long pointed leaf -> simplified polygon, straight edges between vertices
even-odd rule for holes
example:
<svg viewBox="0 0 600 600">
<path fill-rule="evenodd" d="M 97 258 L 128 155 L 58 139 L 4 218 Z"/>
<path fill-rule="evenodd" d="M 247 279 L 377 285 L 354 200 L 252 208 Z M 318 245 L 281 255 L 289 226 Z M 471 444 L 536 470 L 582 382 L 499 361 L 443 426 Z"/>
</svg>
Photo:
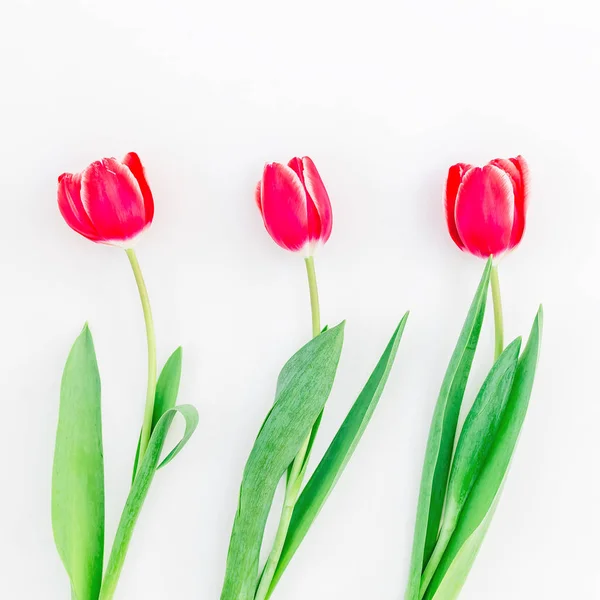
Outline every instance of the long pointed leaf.
<svg viewBox="0 0 600 600">
<path fill-rule="evenodd" d="M 543 315 L 541 307 L 534 321 L 528 342 L 519 362 L 508 402 L 486 463 L 473 487 L 462 512 L 455 531 L 425 596 L 425 600 L 454 600 L 462 587 L 479 550 L 503 486 L 527 411 L 531 394 L 540 350 Z"/>
<path fill-rule="evenodd" d="M 491 523 L 499 497 L 498 495 L 491 508 L 481 523 L 464 542 L 448 569 L 444 577 L 437 588 L 431 600 L 453 600 L 457 598 L 462 589 L 480 547 Z"/>
<path fill-rule="evenodd" d="M 369 379 L 352 407 L 322 459 L 301 494 L 295 507 L 283 550 L 270 589 L 271 593 L 339 479 L 361 438 L 369 422 L 381 396 L 393 364 L 408 316 L 407 312 L 395 330 L 384 352 Z"/>
<path fill-rule="evenodd" d="M 522 339 L 516 338 L 504 351 L 497 361 L 484 382 L 462 429 L 454 456 L 449 482 L 445 512 L 449 511 L 450 503 L 454 506 L 451 512 L 460 511 L 489 454 L 490 448 L 500 425 L 500 421 L 510 394 L 517 366 Z"/>
<path fill-rule="evenodd" d="M 433 552 L 439 531 L 458 420 L 465 389 L 479 338 L 484 315 L 492 263 L 489 259 L 486 266 L 444 378 L 434 412 L 426 450 L 419 495 L 409 578 L 405 596 L 405 600 L 419 600 L 419 595 L 422 570 Z"/>
<path fill-rule="evenodd" d="M 220 600 L 253 600 L 259 575 L 258 571 L 260 550 L 266 522 L 277 485 L 304 442 L 330 394 L 342 347 L 344 323 L 316 337 L 297 352 L 284 366 L 278 380 L 275 402 L 262 426 L 246 465 L 240 490 L 238 509 L 235 518 L 229 548 L 225 578 Z"/>
<path fill-rule="evenodd" d="M 91 334 L 86 324 L 72 347 L 64 369 L 61 386 L 59 415 L 54 458 L 52 485 L 52 526 L 57 549 L 71 581 L 72 592 L 74 600 L 97 600 L 102 576 L 104 540 L 104 474 L 101 417 L 101 390 L 99 373 Z"/>
<path fill-rule="evenodd" d="M 172 460 L 188 441 L 196 428 L 198 423 L 198 413 L 192 405 L 181 405 L 167 410 L 158 421 L 151 436 L 147 450 L 142 461 L 123 510 L 102 584 L 99 600 L 112 600 L 136 523 L 155 474 L 159 466 L 159 460 L 169 429 L 176 414 L 181 414 L 185 420 L 185 431 L 181 440 L 160 466 Z"/>
<path fill-rule="evenodd" d="M 454 531 L 462 509 L 473 486 L 488 458 L 490 450 L 500 425 L 503 413 L 510 395 L 519 357 L 521 339 L 517 338 L 505 349 L 488 374 L 464 423 L 454 456 L 449 481 L 445 507 L 440 533 L 433 553 L 424 571 L 421 584 L 421 594 L 423 595 L 444 553 Z"/>
<path fill-rule="evenodd" d="M 175 406 L 179 389 L 182 367 L 182 348 L 178 347 L 172 354 L 164 365 L 157 382 L 151 431 L 154 429 L 159 420 L 165 412 Z M 134 462 L 133 473 L 132 480 L 137 472 L 141 435 L 140 431 Z"/>
</svg>

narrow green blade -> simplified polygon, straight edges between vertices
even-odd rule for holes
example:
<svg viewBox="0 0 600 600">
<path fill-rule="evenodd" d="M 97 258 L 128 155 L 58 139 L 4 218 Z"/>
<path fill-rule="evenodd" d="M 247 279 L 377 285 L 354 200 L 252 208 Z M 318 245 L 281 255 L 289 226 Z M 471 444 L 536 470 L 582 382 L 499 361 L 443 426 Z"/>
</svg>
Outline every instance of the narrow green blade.
<svg viewBox="0 0 600 600">
<path fill-rule="evenodd" d="M 444 523 L 449 516 L 460 512 L 469 494 L 487 459 L 510 394 L 517 366 L 522 339 L 516 338 L 504 351 L 492 368 L 488 376 L 484 382 L 463 426 L 454 456 L 448 487 Z"/>
<path fill-rule="evenodd" d="M 164 413 L 175 406 L 179 389 L 182 367 L 182 348 L 178 347 L 169 358 L 165 364 L 158 379 L 156 388 L 153 414 L 152 431 Z M 140 433 L 134 461 L 133 474 L 132 480 L 134 479 L 138 467 L 141 433 Z"/>
<path fill-rule="evenodd" d="M 260 551 L 266 522 L 277 485 L 308 436 L 331 391 L 342 347 L 344 323 L 316 337 L 297 352 L 284 366 L 278 380 L 275 402 L 261 428 L 246 464 L 240 489 L 239 502 L 232 530 L 221 600 L 253 600 L 259 576 L 258 568 Z"/>
<path fill-rule="evenodd" d="M 486 266 L 444 378 L 434 412 L 426 450 L 418 502 L 410 570 L 405 600 L 419 600 L 419 595 L 422 571 L 431 556 L 438 536 L 444 503 L 458 419 L 466 385 L 479 338 L 484 315 L 492 263 L 490 258 Z"/>
<path fill-rule="evenodd" d="M 70 578 L 73 597 L 77 600 L 97 600 L 102 577 L 104 540 L 104 477 L 101 414 L 101 386 L 92 337 L 86 324 L 72 347 L 64 369 L 61 386 L 59 415 L 54 458 L 52 485 L 52 523 L 55 542 L 58 552 Z"/>
<path fill-rule="evenodd" d="M 153 415 L 152 428 L 154 428 L 164 413 L 175 407 L 179 390 L 182 368 L 182 348 L 178 347 L 172 354 L 164 365 L 157 382 Z"/>
<path fill-rule="evenodd" d="M 440 533 L 435 548 L 422 576 L 421 585 L 421 595 L 425 592 L 445 551 L 460 516 L 461 511 L 474 484 L 489 456 L 489 452 L 499 428 L 503 413 L 510 395 L 519 357 L 521 339 L 517 338 L 505 349 L 488 374 L 464 423 L 454 455 L 449 481 Z"/>
<path fill-rule="evenodd" d="M 489 528 L 499 497 L 497 497 L 488 513 L 480 524 L 465 541 L 446 572 L 444 577 L 437 588 L 433 596 L 428 594 L 424 597 L 436 600 L 455 600 L 458 596 L 462 589 L 478 551 Z"/>
<path fill-rule="evenodd" d="M 453 600 L 460 592 L 481 545 L 497 504 L 511 461 L 526 414 L 531 394 L 540 350 L 543 316 L 541 307 L 535 319 L 527 345 L 520 358 L 509 398 L 486 462 L 473 486 L 463 509 L 455 531 L 425 596 L 425 600 Z"/>
<path fill-rule="evenodd" d="M 363 434 L 379 401 L 393 364 L 408 316 L 406 312 L 391 338 L 384 352 L 369 379 L 348 414 L 322 459 L 301 494 L 295 507 L 283 550 L 270 590 L 270 594 L 276 585 L 337 482 L 351 457 Z"/>
<path fill-rule="evenodd" d="M 112 600 L 137 520 L 157 469 L 169 462 L 187 443 L 197 426 L 199 418 L 196 409 L 190 405 L 181 405 L 166 410 L 158 421 L 151 436 L 147 450 L 144 456 L 123 510 L 105 573 L 99 598 L 103 600 Z M 159 459 L 170 427 L 174 418 L 179 413 L 185 418 L 185 431 L 181 440 L 159 467 Z"/>
</svg>

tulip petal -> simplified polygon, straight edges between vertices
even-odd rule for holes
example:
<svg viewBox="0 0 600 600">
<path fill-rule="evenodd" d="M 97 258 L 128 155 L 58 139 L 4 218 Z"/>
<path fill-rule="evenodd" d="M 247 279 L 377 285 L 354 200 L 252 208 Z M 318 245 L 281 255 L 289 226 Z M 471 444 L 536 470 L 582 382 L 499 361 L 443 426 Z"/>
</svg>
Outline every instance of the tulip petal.
<svg viewBox="0 0 600 600">
<path fill-rule="evenodd" d="M 321 234 L 321 223 L 319 213 L 316 206 L 307 189 L 306 185 L 303 159 L 296 157 L 289 161 L 288 166 L 293 169 L 299 178 L 304 188 L 307 198 L 307 224 L 308 238 L 311 242 L 320 240 Z"/>
<path fill-rule="evenodd" d="M 521 184 L 518 193 L 515 193 L 515 216 L 513 228 L 511 235 L 510 248 L 514 247 L 520 243 L 525 229 L 526 219 L 526 214 L 528 206 L 529 188 L 529 169 L 527 163 L 521 155 L 509 160 L 519 170 Z"/>
<path fill-rule="evenodd" d="M 333 221 L 331 203 L 325 187 L 313 161 L 308 156 L 302 157 L 303 173 L 303 181 L 308 195 L 314 204 L 320 221 L 319 231 L 314 239 L 318 239 L 323 243 L 327 242 L 331 234 Z M 309 211 L 309 233 L 311 216 Z"/>
<path fill-rule="evenodd" d="M 127 241 L 139 234 L 146 227 L 144 200 L 140 186 L 138 182 L 128 167 L 113 158 L 107 158 L 93 163 L 83 171 L 81 179 L 81 200 L 86 211 L 103 241 L 108 243 Z"/>
<path fill-rule="evenodd" d="M 299 177 L 291 167 L 278 163 L 270 163 L 265 166 L 263 174 L 261 195 L 262 201 L 262 215 L 266 229 L 277 244 L 286 249 L 293 251 L 301 250 L 308 241 L 307 226 L 307 199 L 306 192 Z"/>
<path fill-rule="evenodd" d="M 303 159 L 295 157 L 288 162 L 288 166 L 294 171 L 299 178 L 304 188 L 307 198 L 307 229 L 309 242 L 320 240 L 321 234 L 321 223 L 319 213 L 313 199 L 307 189 L 306 185 Z"/>
<path fill-rule="evenodd" d="M 152 222 L 154 214 L 154 203 L 151 191 L 146 179 L 144 168 L 138 155 L 134 152 L 127 153 L 122 162 L 129 168 L 139 185 L 143 197 L 144 203 L 145 220 L 146 226 Z"/>
<path fill-rule="evenodd" d="M 455 219 L 455 207 L 458 190 L 464 176 L 473 166 L 465 163 L 458 163 L 449 168 L 446 184 L 445 207 L 447 224 L 450 235 L 452 239 L 461 250 L 466 249 L 462 241 L 458 232 Z"/>
<path fill-rule="evenodd" d="M 476 167 L 468 171 L 463 178 L 458 190 L 455 208 L 455 220 L 459 235 L 466 249 L 473 254 L 482 257 L 501 254 L 509 248 L 515 212 L 513 187 L 511 179 L 504 170 L 492 165 L 487 165 L 482 168 Z"/>
<path fill-rule="evenodd" d="M 527 165 L 523 157 L 519 156 L 517 158 L 507 159 L 495 159 L 489 163 L 502 169 L 508 174 L 512 181 L 515 201 L 515 209 L 514 220 L 509 248 L 515 247 L 520 241 L 524 232 L 527 195 L 529 184 L 529 173 Z"/>
<path fill-rule="evenodd" d="M 93 241 L 99 241 L 100 238 L 85 209 L 81 200 L 81 175 L 77 174 L 63 173 L 58 180 L 58 204 L 60 212 L 67 223 L 73 230 L 85 237 Z"/>
</svg>

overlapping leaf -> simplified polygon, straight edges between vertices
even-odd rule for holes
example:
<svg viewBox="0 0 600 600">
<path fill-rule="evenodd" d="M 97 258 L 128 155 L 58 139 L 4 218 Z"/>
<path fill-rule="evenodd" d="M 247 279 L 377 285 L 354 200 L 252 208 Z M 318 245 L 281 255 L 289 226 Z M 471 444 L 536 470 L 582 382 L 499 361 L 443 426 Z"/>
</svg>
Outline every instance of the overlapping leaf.
<svg viewBox="0 0 600 600">
<path fill-rule="evenodd" d="M 112 600 L 136 523 L 153 479 L 157 470 L 168 463 L 178 454 L 188 441 L 196 428 L 198 423 L 198 412 L 192 405 L 180 405 L 166 410 L 158 420 L 150 438 L 148 447 L 141 462 L 123 510 L 105 573 L 99 598 L 103 600 Z M 183 438 L 159 465 L 160 456 L 170 427 L 174 418 L 178 413 L 185 418 L 185 430 Z"/>
<path fill-rule="evenodd" d="M 532 390 L 540 348 L 543 316 L 541 307 L 533 324 L 527 345 L 520 358 L 509 397 L 496 434 L 490 448 L 487 459 L 471 489 L 454 532 L 425 596 L 425 600 L 455 600 L 464 584 L 481 545 L 491 520 L 503 486 L 526 414 Z"/>
<path fill-rule="evenodd" d="M 522 340 L 518 337 L 505 349 L 488 374 L 464 423 L 453 459 L 440 534 L 433 553 L 425 569 L 421 584 L 421 596 L 425 592 L 454 531 L 464 505 L 475 482 L 486 462 L 500 424 L 503 413 L 510 394 L 517 365 Z"/>
<path fill-rule="evenodd" d="M 166 411 L 174 407 L 176 403 L 180 383 L 182 366 L 182 348 L 178 347 L 169 358 L 165 364 L 158 379 L 156 388 L 151 432 L 155 427 L 159 420 Z M 141 432 L 134 460 L 133 477 L 134 479 L 138 467 Z"/>
<path fill-rule="evenodd" d="M 297 352 L 284 366 L 278 380 L 275 402 L 261 428 L 247 462 L 240 490 L 238 509 L 235 518 L 229 548 L 225 578 L 220 600 L 253 600 L 259 575 L 258 568 L 260 550 L 266 522 L 277 484 L 307 438 L 331 391 L 342 347 L 344 323 L 316 337 Z"/>
<path fill-rule="evenodd" d="M 384 352 L 369 379 L 348 414 L 329 447 L 301 494 L 295 507 L 283 550 L 270 589 L 271 593 L 330 494 L 351 457 L 365 430 L 377 405 L 389 376 L 408 317 L 407 312 L 394 332 Z"/>
<path fill-rule="evenodd" d="M 458 419 L 465 389 L 479 338 L 484 315 L 492 263 L 490 258 L 486 266 L 446 373 L 436 405 L 430 429 L 423 469 L 418 504 L 409 577 L 405 598 L 409 600 L 419 600 L 422 570 L 432 554 L 439 532 Z"/>
</svg>

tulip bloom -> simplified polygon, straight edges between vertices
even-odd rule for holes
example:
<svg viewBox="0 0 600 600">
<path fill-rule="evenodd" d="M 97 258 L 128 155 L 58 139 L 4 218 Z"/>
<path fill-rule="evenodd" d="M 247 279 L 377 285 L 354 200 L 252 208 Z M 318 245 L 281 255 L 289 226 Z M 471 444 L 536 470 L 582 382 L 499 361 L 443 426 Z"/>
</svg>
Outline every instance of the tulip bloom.
<svg viewBox="0 0 600 600">
<path fill-rule="evenodd" d="M 306 250 L 310 256 L 319 243 L 324 243 L 329 239 L 332 228 L 332 211 L 329 197 L 319 174 L 312 160 L 308 157 L 299 158 L 295 157 L 286 165 L 279 163 L 270 163 L 264 166 L 263 176 L 256 189 L 256 202 L 261 213 L 266 229 L 276 243 L 283 248 L 294 252 Z"/>
<path fill-rule="evenodd" d="M 446 187 L 446 215 L 449 232 L 453 240 L 460 249 L 480 257 L 496 256 L 510 250 L 519 244 L 524 233 L 529 183 L 527 164 L 522 156 L 509 159 L 494 159 L 483 167 L 476 167 L 463 163 L 454 164 L 449 170 Z"/>
<path fill-rule="evenodd" d="M 131 247 L 135 238 L 151 224 L 154 212 L 153 198 L 145 176 L 143 167 L 137 154 L 130 152 L 120 161 L 110 157 L 94 162 L 79 174 L 63 173 L 58 180 L 58 203 L 61 214 L 67 223 L 74 231 L 95 242 L 127 248 Z"/>
<path fill-rule="evenodd" d="M 136 153 L 130 152 L 120 162 L 114 158 L 104 158 L 91 164 L 79 174 L 63 173 L 58 180 L 58 203 L 60 211 L 66 222 L 73 230 L 92 241 L 123 248 L 130 262 L 139 292 L 144 315 L 148 346 L 148 378 L 147 395 L 139 447 L 139 460 L 140 464 L 149 442 L 152 425 L 156 385 L 156 343 L 152 315 L 148 293 L 137 257 L 133 247 L 134 240 L 151 224 L 154 214 L 154 202 L 140 159 Z"/>
</svg>

